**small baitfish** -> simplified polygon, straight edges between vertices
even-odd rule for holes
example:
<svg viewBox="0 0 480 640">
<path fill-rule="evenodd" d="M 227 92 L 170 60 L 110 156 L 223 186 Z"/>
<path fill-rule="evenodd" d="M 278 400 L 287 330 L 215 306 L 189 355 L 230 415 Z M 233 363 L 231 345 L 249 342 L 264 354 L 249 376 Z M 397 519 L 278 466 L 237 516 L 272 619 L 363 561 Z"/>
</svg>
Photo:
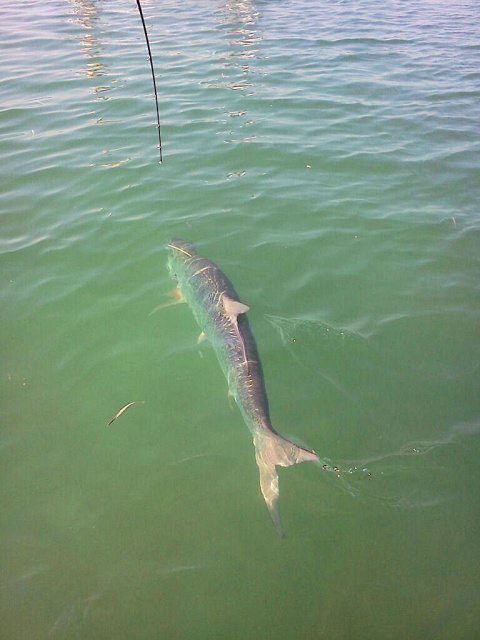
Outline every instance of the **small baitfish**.
<svg viewBox="0 0 480 640">
<path fill-rule="evenodd" d="M 305 461 L 315 461 L 319 458 L 314 451 L 303 448 L 286 439 L 274 430 L 271 424 L 262 368 L 256 343 L 245 314 L 250 308 L 241 302 L 232 284 L 222 271 L 212 261 L 198 255 L 193 244 L 174 238 L 167 245 L 169 250 L 168 269 L 177 284 L 180 296 L 190 307 L 202 331 L 201 335 L 211 342 L 228 383 L 229 389 L 240 409 L 246 424 L 253 436 L 257 464 L 259 468 L 261 490 L 272 520 L 279 534 L 283 535 L 278 509 L 279 486 L 276 465 L 286 467 Z"/>
</svg>

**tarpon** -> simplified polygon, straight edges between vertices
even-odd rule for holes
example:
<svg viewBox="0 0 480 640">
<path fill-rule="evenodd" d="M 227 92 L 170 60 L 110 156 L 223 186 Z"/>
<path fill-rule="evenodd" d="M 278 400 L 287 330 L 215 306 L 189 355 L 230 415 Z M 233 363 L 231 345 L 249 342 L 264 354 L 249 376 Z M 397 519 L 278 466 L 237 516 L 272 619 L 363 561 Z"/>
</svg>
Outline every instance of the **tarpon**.
<svg viewBox="0 0 480 640">
<path fill-rule="evenodd" d="M 199 256 L 192 244 L 178 239 L 174 239 L 166 245 L 169 249 L 168 268 L 177 285 L 179 294 L 192 310 L 196 320 L 202 331 L 200 338 L 206 337 L 211 342 L 228 383 L 229 389 L 240 409 L 246 424 L 253 436 L 257 464 L 259 468 L 261 490 L 272 520 L 279 534 L 283 536 L 278 510 L 279 487 L 276 465 L 287 467 L 299 462 L 319 460 L 317 454 L 313 451 L 299 446 L 280 435 L 271 424 L 262 368 L 256 343 L 250 328 L 246 313 L 250 308 L 241 302 L 231 282 L 221 270 L 209 259 Z"/>
</svg>

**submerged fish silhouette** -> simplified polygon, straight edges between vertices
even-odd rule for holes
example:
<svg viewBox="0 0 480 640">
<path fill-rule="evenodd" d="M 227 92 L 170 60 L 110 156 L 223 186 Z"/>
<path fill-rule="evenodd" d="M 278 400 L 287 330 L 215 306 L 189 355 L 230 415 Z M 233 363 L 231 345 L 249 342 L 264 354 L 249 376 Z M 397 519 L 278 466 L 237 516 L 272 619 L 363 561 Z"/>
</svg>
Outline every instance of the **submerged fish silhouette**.
<svg viewBox="0 0 480 640">
<path fill-rule="evenodd" d="M 234 397 L 253 436 L 257 464 L 259 468 L 261 490 L 273 522 L 279 534 L 283 535 L 277 505 L 279 493 L 276 465 L 287 467 L 305 461 L 317 461 L 319 456 L 313 451 L 299 446 L 288 440 L 275 431 L 271 424 L 263 374 L 256 343 L 245 314 L 250 308 L 241 302 L 232 284 L 222 271 L 212 261 L 198 255 L 193 244 L 177 239 L 168 242 L 169 253 L 168 268 L 172 277 L 176 280 L 180 295 L 189 304 L 198 323 L 202 330 L 201 337 L 206 337 L 212 344 L 228 384 L 230 392 Z"/>
</svg>

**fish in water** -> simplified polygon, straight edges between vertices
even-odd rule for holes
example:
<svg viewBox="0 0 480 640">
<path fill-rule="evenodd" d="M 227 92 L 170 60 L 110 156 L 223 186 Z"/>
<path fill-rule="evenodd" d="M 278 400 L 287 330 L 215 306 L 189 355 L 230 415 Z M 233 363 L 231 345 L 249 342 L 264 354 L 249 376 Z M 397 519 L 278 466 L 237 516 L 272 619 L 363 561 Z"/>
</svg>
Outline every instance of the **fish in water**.
<svg viewBox="0 0 480 640">
<path fill-rule="evenodd" d="M 238 404 L 246 424 L 253 436 L 257 464 L 259 468 L 261 490 L 272 520 L 279 534 L 283 536 L 278 510 L 279 487 L 276 465 L 287 467 L 305 461 L 315 461 L 319 459 L 315 452 L 297 445 L 283 437 L 272 427 L 262 369 L 257 347 L 246 316 L 249 307 L 241 302 L 232 284 L 223 272 L 209 259 L 199 256 L 193 244 L 174 238 L 167 245 L 169 250 L 168 269 L 178 288 L 179 294 L 190 307 L 202 331 L 201 336 L 207 338 L 213 346 L 219 362 L 228 383 L 229 391 Z"/>
</svg>

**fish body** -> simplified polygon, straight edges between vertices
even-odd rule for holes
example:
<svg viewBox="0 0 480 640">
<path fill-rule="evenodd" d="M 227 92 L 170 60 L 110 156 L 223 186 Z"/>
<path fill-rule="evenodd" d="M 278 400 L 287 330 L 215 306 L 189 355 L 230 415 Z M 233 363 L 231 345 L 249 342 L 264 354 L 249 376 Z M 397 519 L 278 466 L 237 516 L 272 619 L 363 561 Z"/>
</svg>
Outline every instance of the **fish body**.
<svg viewBox="0 0 480 640">
<path fill-rule="evenodd" d="M 169 250 L 168 269 L 175 281 L 182 297 L 189 305 L 202 331 L 201 335 L 211 342 L 228 383 L 229 391 L 234 398 L 253 437 L 257 464 L 259 468 L 261 490 L 271 517 L 279 534 L 283 536 L 277 505 L 279 492 L 276 465 L 287 467 L 299 462 L 319 460 L 317 454 L 313 451 L 299 446 L 282 437 L 271 424 L 262 368 L 257 346 L 246 315 L 249 307 L 241 302 L 231 282 L 215 263 L 197 254 L 193 244 L 174 238 L 167 246 Z"/>
</svg>

